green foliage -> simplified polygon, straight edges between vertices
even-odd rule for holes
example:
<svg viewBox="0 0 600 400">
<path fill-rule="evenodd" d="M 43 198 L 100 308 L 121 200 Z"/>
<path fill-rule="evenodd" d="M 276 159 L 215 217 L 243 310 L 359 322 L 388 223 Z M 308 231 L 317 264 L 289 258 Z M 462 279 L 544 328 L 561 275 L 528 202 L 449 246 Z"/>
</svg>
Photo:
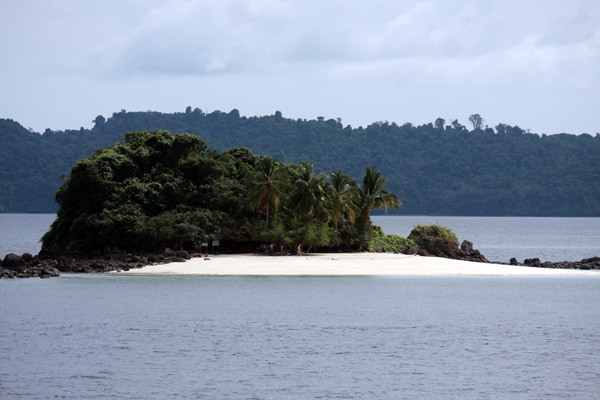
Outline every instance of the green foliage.
<svg viewBox="0 0 600 400">
<path fill-rule="evenodd" d="M 393 213 L 431 215 L 583 216 L 600 216 L 600 139 L 600 135 L 540 135 L 529 133 L 517 126 L 498 124 L 494 129 L 484 128 L 482 116 L 473 113 L 469 118 L 474 129 L 470 131 L 457 120 L 448 123 L 440 117 L 433 123 L 416 126 L 410 124 L 374 123 L 366 127 L 343 126 L 339 120 L 321 118 L 310 120 L 285 118 L 278 112 L 271 116 L 243 117 L 236 109 L 228 113 L 217 111 L 209 113 L 191 108 L 179 113 L 139 112 L 118 112 L 107 118 L 98 115 L 93 129 L 57 131 L 46 130 L 43 134 L 31 132 L 12 120 L 0 119 L 0 212 L 56 212 L 52 196 L 63 185 L 60 176 L 68 175 L 77 162 L 100 148 L 110 147 L 122 140 L 124 132 L 146 129 L 152 132 L 163 130 L 201 135 L 205 142 L 201 144 L 183 136 L 175 141 L 165 136 L 155 138 L 149 143 L 144 135 L 125 140 L 124 146 L 133 148 L 133 164 L 144 172 L 153 166 L 157 156 L 166 158 L 160 163 L 163 170 L 186 167 L 172 164 L 181 155 L 187 164 L 187 177 L 195 186 L 210 185 L 206 176 L 192 174 L 197 167 L 207 171 L 216 166 L 212 161 L 184 154 L 208 148 L 226 152 L 219 155 L 225 163 L 240 163 L 240 174 L 245 175 L 252 162 L 248 152 L 267 155 L 284 163 L 297 163 L 310 159 L 316 171 L 337 171 L 343 168 L 344 173 L 358 181 L 364 174 L 364 165 L 371 165 L 387 178 L 386 185 L 391 192 L 402 194 L 403 208 Z M 119 174 L 131 174 L 130 165 L 125 164 L 113 172 Z M 107 153 L 107 164 L 123 162 Z M 136 145 L 146 150 L 138 153 Z M 235 148 L 232 154 L 226 154 L 230 148 Z M 227 176 L 239 180 L 240 176 Z"/>
<path fill-rule="evenodd" d="M 332 237 L 332 246 L 347 249 L 357 249 L 369 240 L 367 234 L 362 229 L 358 222 L 353 224 L 349 220 L 345 220 L 338 229 L 339 230 L 333 232 Z"/>
<path fill-rule="evenodd" d="M 417 225 L 411 232 L 408 237 L 408 239 L 413 241 L 419 248 L 424 250 L 431 254 L 444 253 L 448 249 L 458 249 L 458 239 L 454 233 L 448 228 L 437 225 Z"/>
<path fill-rule="evenodd" d="M 167 247 L 172 248 L 177 248 L 182 247 L 190 249 L 196 247 L 198 243 L 207 240 L 213 233 L 218 231 L 216 224 L 219 219 L 208 210 L 189 210 L 183 211 L 175 209 L 161 214 L 148 219 L 145 225 L 141 228 L 139 239 L 143 239 L 146 244 L 149 244 L 151 249 L 159 249 Z"/>
<path fill-rule="evenodd" d="M 289 199 L 290 206 L 296 211 L 301 220 L 306 221 L 313 218 L 322 221 L 327 219 L 327 211 L 325 208 L 327 205 L 326 197 L 328 194 L 325 189 L 325 175 L 321 173 L 317 174 L 314 173 L 313 164 L 305 161 L 296 168 L 289 168 L 292 175 L 293 187 L 290 194 Z"/>
<path fill-rule="evenodd" d="M 303 244 L 306 249 L 328 246 L 346 246 L 350 243 L 361 243 L 348 232 L 362 238 L 366 233 L 360 229 L 348 230 L 341 241 L 335 227 L 352 224 L 354 208 L 336 208 L 335 214 L 330 208 L 334 206 L 330 196 L 337 192 L 324 173 L 314 173 L 310 163 L 286 164 L 267 156 L 255 156 L 247 149 L 231 149 L 223 153 L 207 150 L 203 140 L 196 136 L 159 131 L 155 132 L 130 132 L 125 135 L 125 142 L 98 151 L 77 163 L 55 197 L 59 207 L 56 220 L 43 238 L 43 249 L 53 251 L 64 251 L 161 250 L 167 247 L 192 249 L 208 239 L 219 239 L 234 249 L 261 242 L 285 245 Z M 348 191 L 345 195 L 349 204 L 358 204 L 360 191 Z M 348 176 L 342 180 L 349 187 L 357 187 Z"/>
<path fill-rule="evenodd" d="M 389 207 L 399 208 L 402 204 L 398 197 L 388 189 L 384 187 L 385 179 L 382 174 L 373 167 L 367 167 L 364 174 L 363 183 L 359 191 L 359 198 L 358 203 L 360 211 L 358 222 L 363 234 L 363 240 L 358 247 L 362 249 L 367 245 L 370 238 L 370 214 L 373 209 L 382 209 L 387 212 Z"/>
<path fill-rule="evenodd" d="M 330 173 L 329 178 L 330 183 L 328 197 L 330 205 L 329 206 L 332 212 L 331 215 L 334 229 L 340 228 L 341 217 L 347 216 L 349 223 L 354 223 L 357 214 L 360 210 L 359 203 L 359 187 L 352 177 L 339 170 L 339 171 Z"/>
<path fill-rule="evenodd" d="M 314 248 L 327 246 L 330 244 L 331 236 L 331 228 L 325 224 L 321 224 L 313 220 L 307 222 L 297 223 L 294 230 L 292 232 L 294 239 L 294 243 L 302 243 L 305 251 L 309 252 Z"/>
<path fill-rule="evenodd" d="M 399 253 L 410 254 L 417 253 L 418 247 L 414 241 L 410 239 L 401 237 L 393 234 L 385 234 L 380 226 L 373 226 L 373 233 L 368 245 L 368 251 L 373 252 Z"/>
<path fill-rule="evenodd" d="M 90 157 L 78 162 L 56 196 L 59 207 L 57 218 L 50 230 L 43 238 L 43 245 L 45 249 L 62 251 L 66 250 L 83 251 L 112 249 L 137 250 L 157 249 L 167 247 L 192 246 L 210 234 L 217 231 L 225 211 L 219 207 L 220 196 L 230 197 L 240 186 L 220 190 L 212 191 L 208 189 L 215 180 L 213 174 L 215 161 L 206 155 L 204 142 L 198 137 L 184 134 L 174 135 L 168 132 L 131 132 L 126 134 L 124 143 L 117 143 L 113 147 L 99 150 Z M 218 182 L 227 177 L 220 175 Z"/>
<path fill-rule="evenodd" d="M 256 161 L 254 171 L 248 176 L 247 180 L 249 199 L 248 198 L 249 205 L 253 210 L 258 210 L 265 215 L 265 222 L 267 229 L 269 226 L 269 217 L 272 209 L 275 212 L 279 211 L 285 178 L 284 169 L 280 162 L 268 156 L 262 156 Z"/>
</svg>

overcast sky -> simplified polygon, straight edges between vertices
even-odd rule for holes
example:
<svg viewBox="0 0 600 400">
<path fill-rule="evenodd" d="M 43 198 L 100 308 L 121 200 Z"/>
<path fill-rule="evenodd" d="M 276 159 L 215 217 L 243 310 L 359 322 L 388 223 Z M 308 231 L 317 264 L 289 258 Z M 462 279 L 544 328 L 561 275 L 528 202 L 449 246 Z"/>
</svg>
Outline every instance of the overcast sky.
<svg viewBox="0 0 600 400">
<path fill-rule="evenodd" d="M 468 116 L 478 112 L 491 128 L 502 122 L 538 133 L 600 133 L 600 0 L 381 0 L 359 1 L 327 0 L 188 0 L 1 0 L 0 5 L 0 118 L 11 118 L 36 131 L 90 128 L 96 115 L 108 117 L 122 109 L 133 111 L 185 112 L 186 105 L 206 111 L 238 109 L 243 116 L 270 115 L 280 110 L 287 118 L 341 118 L 344 125 L 366 126 L 375 121 L 421 124 L 432 122 L 439 117 L 469 126 Z"/>
</svg>

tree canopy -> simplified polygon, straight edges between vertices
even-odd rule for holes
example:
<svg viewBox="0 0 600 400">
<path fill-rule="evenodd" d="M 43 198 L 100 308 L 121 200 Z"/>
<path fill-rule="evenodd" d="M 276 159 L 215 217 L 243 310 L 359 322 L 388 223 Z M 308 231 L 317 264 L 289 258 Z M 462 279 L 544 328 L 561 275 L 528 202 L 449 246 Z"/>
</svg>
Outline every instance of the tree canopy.
<svg viewBox="0 0 600 400">
<path fill-rule="evenodd" d="M 366 168 L 363 189 L 359 190 L 356 181 L 341 172 L 329 175 L 314 171 L 312 163 L 305 161 L 299 164 L 285 163 L 265 155 L 256 156 L 247 148 L 232 148 L 222 152 L 209 149 L 201 138 L 193 135 L 158 131 L 154 132 L 127 132 L 124 141 L 98 151 L 76 164 L 55 196 L 59 207 L 56 220 L 43 238 L 43 249 L 52 252 L 157 251 L 167 248 L 198 248 L 200 243 L 216 239 L 231 251 L 248 251 L 263 243 L 294 246 L 300 243 L 306 248 L 321 247 L 351 249 L 363 249 L 372 235 L 370 212 L 375 209 L 401 206 L 398 197 L 382 186 L 386 179 L 372 167 Z M 360 208 L 361 224 L 355 226 L 355 215 Z"/>
<path fill-rule="evenodd" d="M 402 194 L 403 207 L 389 212 L 405 214 L 524 216 L 600 216 L 600 135 L 580 134 L 535 134 L 519 127 L 501 123 L 493 127 L 486 126 L 482 115 L 472 114 L 464 125 L 457 119 L 434 118 L 432 123 L 420 125 L 377 122 L 365 127 L 344 126 L 340 120 L 321 117 L 311 120 L 285 118 L 279 111 L 269 116 L 243 117 L 238 110 L 206 112 L 189 107 L 186 111 L 172 113 L 119 111 L 108 117 L 98 116 L 93 120 L 94 128 L 62 131 L 47 130 L 42 134 L 29 131 L 14 121 L 0 119 L 0 212 L 55 212 L 57 207 L 52 196 L 62 184 L 60 176 L 69 174 L 75 163 L 100 148 L 109 147 L 122 140 L 124 132 L 146 130 L 152 131 L 167 130 L 176 133 L 186 132 L 203 138 L 207 147 L 219 151 L 235 148 L 246 148 L 257 154 L 264 154 L 281 162 L 298 164 L 309 159 L 315 171 L 342 171 L 357 181 L 361 181 L 365 166 L 373 166 L 387 178 L 386 185 L 393 192 Z"/>
</svg>

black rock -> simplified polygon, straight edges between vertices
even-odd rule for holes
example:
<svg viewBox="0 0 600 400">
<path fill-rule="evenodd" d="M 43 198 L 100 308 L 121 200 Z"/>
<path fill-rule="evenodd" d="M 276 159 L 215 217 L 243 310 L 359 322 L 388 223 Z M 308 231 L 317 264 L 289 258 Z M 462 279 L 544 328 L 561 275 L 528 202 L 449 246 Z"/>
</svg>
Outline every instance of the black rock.
<svg viewBox="0 0 600 400">
<path fill-rule="evenodd" d="M 5 256 L 3 260 L 2 265 L 3 268 L 8 270 L 17 271 L 21 270 L 25 263 L 24 259 L 20 256 L 13 253 L 10 253 Z"/>
<path fill-rule="evenodd" d="M 45 267 L 47 268 L 43 268 L 39 274 L 40 278 L 44 279 L 52 277 L 56 277 L 60 276 L 60 272 L 56 268 L 52 267 Z"/>
<path fill-rule="evenodd" d="M 460 246 L 461 250 L 468 252 L 473 251 L 473 243 L 467 240 L 463 240 L 463 241 Z"/>
</svg>

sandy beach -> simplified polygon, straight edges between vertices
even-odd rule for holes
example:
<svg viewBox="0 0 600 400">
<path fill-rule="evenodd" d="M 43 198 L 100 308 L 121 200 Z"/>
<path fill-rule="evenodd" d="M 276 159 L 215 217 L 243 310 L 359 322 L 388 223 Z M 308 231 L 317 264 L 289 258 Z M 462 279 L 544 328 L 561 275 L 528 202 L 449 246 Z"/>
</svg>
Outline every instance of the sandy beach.
<svg viewBox="0 0 600 400">
<path fill-rule="evenodd" d="M 177 275 L 242 276 L 479 276 L 546 275 L 600 276 L 600 271 L 590 271 L 540 268 L 471 262 L 432 257 L 424 257 L 400 254 L 372 253 L 315 253 L 299 256 L 270 256 L 249 254 L 241 255 L 210 255 L 206 257 L 196 257 L 185 262 L 154 265 L 128 271 L 114 272 L 123 275 Z"/>
</svg>

